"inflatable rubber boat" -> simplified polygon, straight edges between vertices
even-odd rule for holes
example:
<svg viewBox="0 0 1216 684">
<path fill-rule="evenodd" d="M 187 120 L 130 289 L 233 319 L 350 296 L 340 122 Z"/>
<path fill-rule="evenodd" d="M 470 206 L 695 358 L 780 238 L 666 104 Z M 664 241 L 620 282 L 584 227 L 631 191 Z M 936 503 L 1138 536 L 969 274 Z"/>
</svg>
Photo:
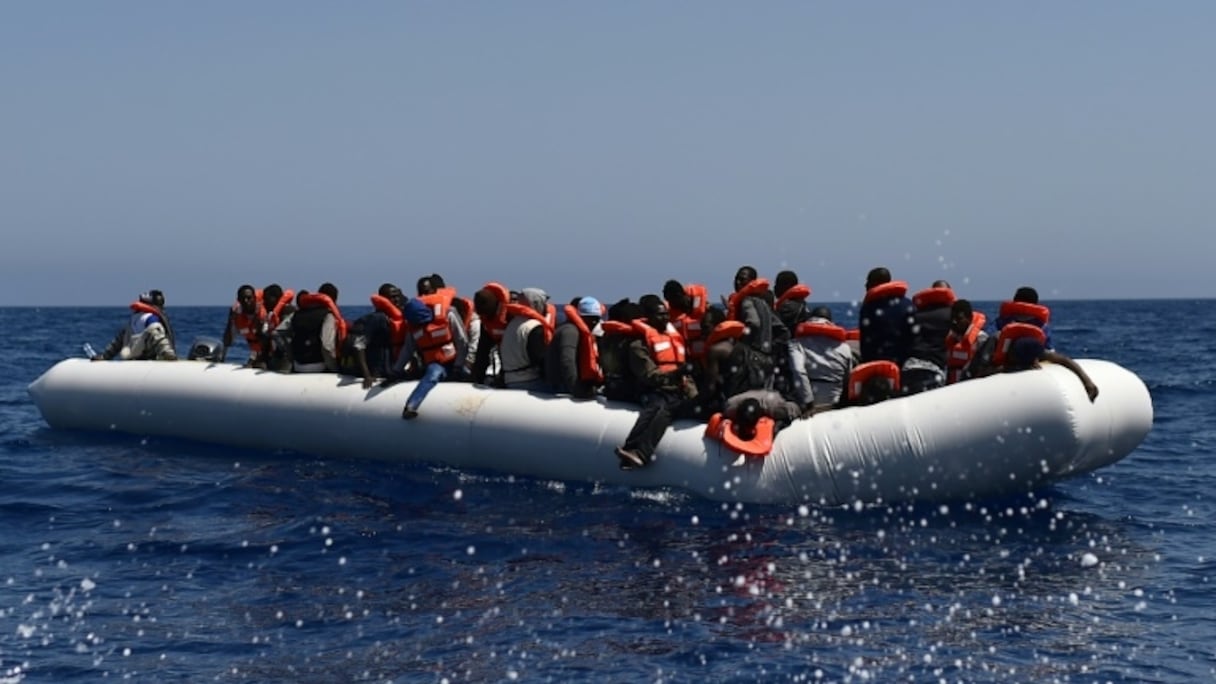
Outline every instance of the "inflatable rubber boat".
<svg viewBox="0 0 1216 684">
<path fill-rule="evenodd" d="M 236 447 L 295 452 L 323 457 L 422 461 L 550 479 L 685 489 L 713 500 L 824 505 L 977 499 L 1025 491 L 1112 464 L 1130 454 L 1151 430 L 1153 411 L 1150 395 L 1139 377 L 1110 361 L 1078 360 L 1101 391 L 1092 404 L 1078 379 L 1065 368 L 1050 365 L 1042 370 L 992 376 L 870 406 L 835 410 L 798 421 L 778 434 L 768 456 L 740 458 L 716 440 L 705 438 L 705 424 L 679 421 L 664 435 L 650 467 L 622 472 L 612 449 L 623 442 L 637 416 L 636 406 L 443 382 L 430 393 L 417 420 L 402 421 L 400 412 L 414 382 L 364 390 L 358 378 L 329 374 L 281 374 L 219 363 L 136 361 L 93 362 L 72 358 L 56 364 L 28 387 L 33 399 L 51 428 L 171 437 Z"/>
</svg>

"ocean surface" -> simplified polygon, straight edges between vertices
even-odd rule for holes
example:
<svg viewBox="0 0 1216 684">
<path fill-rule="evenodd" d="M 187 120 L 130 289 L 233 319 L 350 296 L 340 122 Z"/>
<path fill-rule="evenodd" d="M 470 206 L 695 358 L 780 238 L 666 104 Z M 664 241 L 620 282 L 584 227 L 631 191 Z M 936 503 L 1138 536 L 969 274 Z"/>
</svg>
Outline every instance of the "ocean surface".
<svg viewBox="0 0 1216 684">
<path fill-rule="evenodd" d="M 1023 497 L 971 503 L 845 508 L 722 505 L 675 491 L 645 491 L 533 480 L 429 466 L 237 450 L 164 439 L 51 431 L 27 395 L 27 384 L 87 341 L 100 350 L 126 319 L 126 308 L 0 309 L 7 342 L 0 369 L 0 681 L 419 682 L 513 681 L 698 682 L 1187 682 L 1216 680 L 1216 300 L 1052 302 L 1056 348 L 1072 356 L 1109 358 L 1142 376 L 1154 398 L 1155 425 L 1142 446 L 1118 464 Z M 171 308 L 180 353 L 198 335 L 218 336 L 225 321 L 224 308 Z"/>
</svg>

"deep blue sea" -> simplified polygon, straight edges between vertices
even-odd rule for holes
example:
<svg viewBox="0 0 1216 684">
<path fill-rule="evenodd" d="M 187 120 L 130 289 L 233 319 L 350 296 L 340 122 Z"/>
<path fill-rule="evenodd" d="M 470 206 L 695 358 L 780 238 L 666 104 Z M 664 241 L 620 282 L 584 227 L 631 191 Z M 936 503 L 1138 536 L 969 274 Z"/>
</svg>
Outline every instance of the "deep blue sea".
<svg viewBox="0 0 1216 684">
<path fill-rule="evenodd" d="M 1216 680 L 1216 330 L 1216 300 L 1052 302 L 1056 348 L 1072 356 L 1109 358 L 1140 374 L 1152 392 L 1156 422 L 1145 443 L 1122 463 L 1023 497 L 966 504 L 826 509 L 713 503 L 675 491 L 642 491 L 514 478 L 429 466 L 239 450 L 161 439 L 52 431 L 27 396 L 27 383 L 89 340 L 99 350 L 125 321 L 126 308 L 0 309 L 8 340 L 0 369 L 0 682 L 139 680 L 147 681 L 440 682 L 493 681 L 764 682 L 1188 682 Z M 220 333 L 224 308 L 170 308 L 182 353 L 194 336 Z"/>
</svg>

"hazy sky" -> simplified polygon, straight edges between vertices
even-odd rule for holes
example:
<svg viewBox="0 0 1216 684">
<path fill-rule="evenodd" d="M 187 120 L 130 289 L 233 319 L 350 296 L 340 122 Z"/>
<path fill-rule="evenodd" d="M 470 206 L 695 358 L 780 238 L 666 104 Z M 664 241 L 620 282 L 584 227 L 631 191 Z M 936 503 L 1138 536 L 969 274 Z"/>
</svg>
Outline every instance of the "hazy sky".
<svg viewBox="0 0 1216 684">
<path fill-rule="evenodd" d="M 489 2 L 42 2 L 0 2 L 0 304 L 124 304 L 141 291 L 158 286 L 173 304 L 227 304 L 242 282 L 312 289 L 326 279 L 339 285 L 342 303 L 361 304 L 385 280 L 411 290 L 418 275 L 435 271 L 469 293 L 486 280 L 545 288 L 558 299 L 589 293 L 607 299 L 657 292 L 668 277 L 705 283 L 715 296 L 728 290 L 736 267 L 752 263 L 767 277 L 792 267 L 824 302 L 856 299 L 868 268 L 883 264 L 917 289 L 942 276 L 973 299 L 999 299 L 1030 283 L 1047 299 L 1215 295 L 1210 263 L 1216 251 L 1216 2 L 1015 2 Z"/>
</svg>

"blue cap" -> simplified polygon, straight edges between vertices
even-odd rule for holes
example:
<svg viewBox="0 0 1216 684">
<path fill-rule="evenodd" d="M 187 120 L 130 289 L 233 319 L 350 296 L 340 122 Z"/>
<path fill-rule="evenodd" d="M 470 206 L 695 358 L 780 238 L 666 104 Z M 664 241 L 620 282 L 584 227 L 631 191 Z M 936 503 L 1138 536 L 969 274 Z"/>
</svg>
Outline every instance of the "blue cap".
<svg viewBox="0 0 1216 684">
<path fill-rule="evenodd" d="M 601 304 L 597 299 L 588 296 L 580 299 L 577 309 L 579 315 L 586 317 L 602 317 L 603 311 Z"/>
<path fill-rule="evenodd" d="M 406 302 L 402 312 L 403 316 L 409 324 L 416 326 L 426 325 L 432 321 L 434 316 L 430 308 L 422 301 L 416 298 L 412 298 Z"/>
</svg>

